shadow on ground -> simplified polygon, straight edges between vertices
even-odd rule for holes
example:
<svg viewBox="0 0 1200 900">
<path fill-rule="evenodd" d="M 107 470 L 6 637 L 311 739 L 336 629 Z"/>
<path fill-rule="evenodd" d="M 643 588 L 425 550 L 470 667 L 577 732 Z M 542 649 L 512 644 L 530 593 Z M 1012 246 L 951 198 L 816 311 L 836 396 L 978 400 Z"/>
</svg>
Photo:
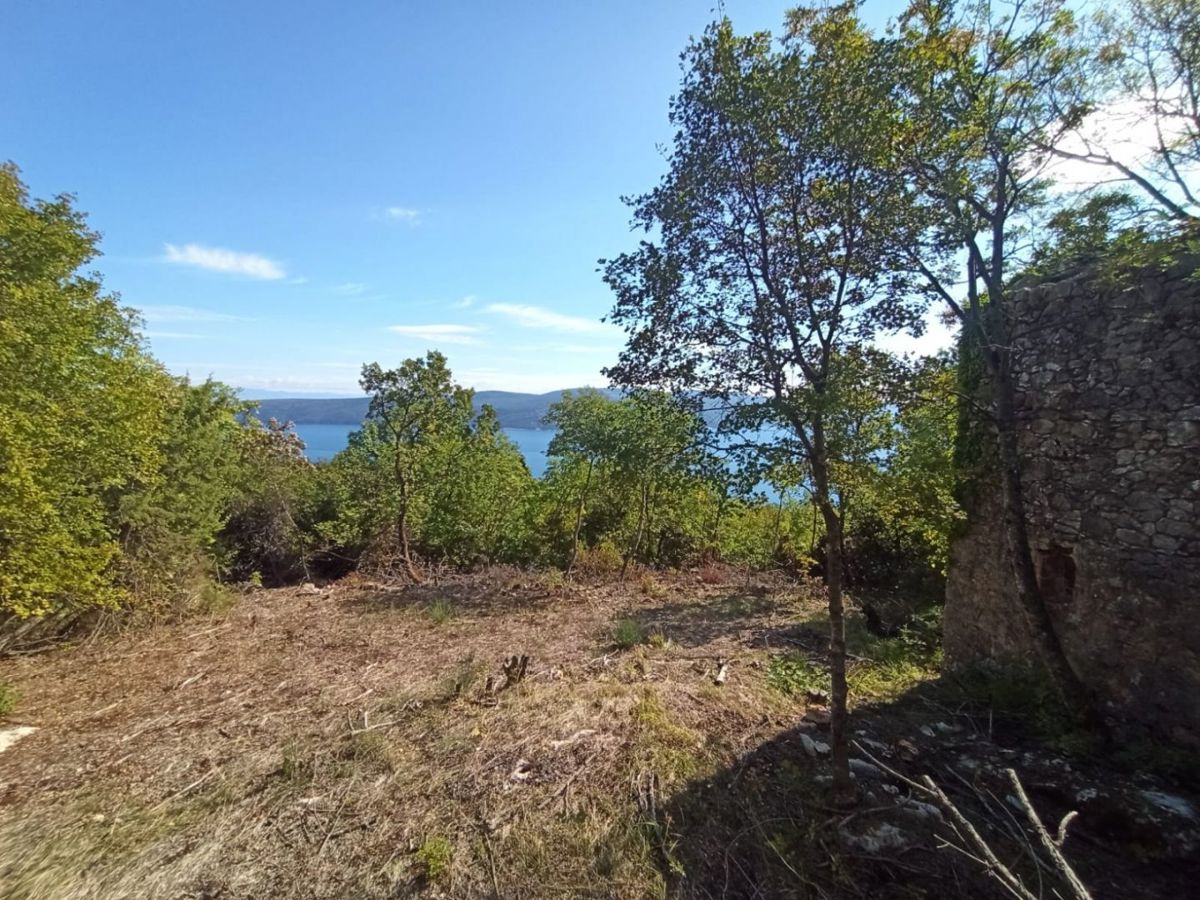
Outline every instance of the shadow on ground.
<svg viewBox="0 0 1200 900">
<path fill-rule="evenodd" d="M 855 711 L 852 725 L 858 745 L 851 755 L 859 801 L 850 809 L 831 809 L 824 728 L 806 722 L 756 747 L 714 777 L 693 781 L 662 806 L 655 818 L 662 862 L 675 896 L 706 898 L 998 898 L 1011 896 L 977 862 L 947 843 L 975 852 L 949 825 L 934 801 L 895 778 L 889 768 L 914 780 L 930 774 L 1036 897 L 1071 896 L 1049 866 L 1015 806 L 1003 770 L 1015 768 L 1040 816 L 1054 828 L 1069 810 L 1079 811 L 1065 846 L 1066 855 L 1097 899 L 1189 897 L 1200 876 L 1200 821 L 1196 820 L 1197 797 L 1146 775 L 1134 776 L 1093 761 L 1068 760 L 1021 738 L 1017 728 L 1003 744 L 990 735 L 988 719 L 947 704 L 947 685 L 927 682 L 890 703 Z"/>
</svg>

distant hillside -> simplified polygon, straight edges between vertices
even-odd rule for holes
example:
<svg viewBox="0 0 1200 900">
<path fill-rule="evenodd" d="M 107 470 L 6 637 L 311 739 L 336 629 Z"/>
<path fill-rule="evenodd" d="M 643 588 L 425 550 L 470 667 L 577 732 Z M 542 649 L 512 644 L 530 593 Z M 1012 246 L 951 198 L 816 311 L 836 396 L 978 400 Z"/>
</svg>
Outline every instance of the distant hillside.
<svg viewBox="0 0 1200 900">
<path fill-rule="evenodd" d="M 282 421 L 292 421 L 298 424 L 332 424 L 355 425 L 360 424 L 367 412 L 369 400 L 365 397 L 351 398 L 271 398 L 260 401 L 260 417 L 265 418 L 272 417 Z M 476 409 L 488 403 L 495 409 L 502 427 L 532 429 L 545 428 L 542 420 L 552 404 L 561 399 L 564 389 L 542 394 L 531 394 L 502 391 L 480 391 L 475 394 Z M 615 397 L 617 392 L 609 391 Z"/>
</svg>

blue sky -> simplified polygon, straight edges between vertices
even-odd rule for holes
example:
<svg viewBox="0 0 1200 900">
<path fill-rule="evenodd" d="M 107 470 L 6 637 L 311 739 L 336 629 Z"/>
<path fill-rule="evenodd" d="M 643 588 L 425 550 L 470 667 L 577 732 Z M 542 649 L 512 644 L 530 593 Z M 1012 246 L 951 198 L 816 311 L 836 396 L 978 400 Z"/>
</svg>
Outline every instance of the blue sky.
<svg viewBox="0 0 1200 900">
<path fill-rule="evenodd" d="M 104 237 L 99 269 L 127 304 L 143 310 L 152 350 L 175 372 L 219 378 L 245 388 L 352 394 L 364 360 L 391 365 L 434 346 L 446 353 L 459 380 L 473 387 L 536 391 L 603 382 L 598 371 L 616 358 L 621 333 L 598 322 L 612 304 L 595 263 L 633 245 L 621 196 L 651 188 L 665 167 L 658 147 L 670 139 L 666 105 L 679 80 L 678 53 L 717 13 L 717 0 L 652 0 L 608 2 L 225 2 L 76 2 L 6 0 L 6 61 L 0 72 L 0 154 L 17 162 L 36 197 L 71 191 Z M 739 30 L 778 27 L 788 3 L 726 0 L 723 7 Z M 867 3 L 866 15 L 880 23 L 898 7 L 890 0 Z"/>
</svg>

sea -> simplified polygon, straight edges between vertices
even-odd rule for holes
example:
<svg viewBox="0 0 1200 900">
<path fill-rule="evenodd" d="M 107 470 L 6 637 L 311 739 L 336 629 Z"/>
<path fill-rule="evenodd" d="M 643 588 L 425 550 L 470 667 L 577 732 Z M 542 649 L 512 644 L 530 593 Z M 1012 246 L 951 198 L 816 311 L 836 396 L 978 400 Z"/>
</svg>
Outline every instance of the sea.
<svg viewBox="0 0 1200 900">
<path fill-rule="evenodd" d="M 347 446 L 349 435 L 359 427 L 354 425 L 319 423 L 294 425 L 295 431 L 305 444 L 308 460 L 315 462 L 330 459 Z M 521 452 L 531 473 L 536 477 L 541 477 L 547 466 L 546 452 L 555 432 L 549 429 L 504 428 L 504 432 L 516 445 Z"/>
</svg>

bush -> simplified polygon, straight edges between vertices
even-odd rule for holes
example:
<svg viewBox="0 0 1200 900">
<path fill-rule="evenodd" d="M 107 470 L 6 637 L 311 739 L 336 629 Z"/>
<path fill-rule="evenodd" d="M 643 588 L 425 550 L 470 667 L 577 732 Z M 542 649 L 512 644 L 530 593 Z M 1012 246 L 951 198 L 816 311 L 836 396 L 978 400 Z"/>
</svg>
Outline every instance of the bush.
<svg viewBox="0 0 1200 900">
<path fill-rule="evenodd" d="M 768 663 L 766 678 L 768 686 L 788 696 L 800 695 L 809 692 L 828 692 L 830 685 L 828 673 L 816 666 L 809 659 L 799 654 L 791 653 L 771 657 Z"/>
<path fill-rule="evenodd" d="M 446 837 L 438 835 L 426 838 L 416 852 L 416 858 L 421 870 L 421 874 L 431 881 L 440 881 L 448 875 L 452 861 L 453 851 L 452 845 Z"/>
<path fill-rule="evenodd" d="M 15 707 L 18 700 L 18 695 L 15 689 L 11 685 L 6 682 L 0 682 L 0 716 L 5 716 L 12 712 Z"/>
<path fill-rule="evenodd" d="M 640 623 L 632 619 L 621 619 L 613 626 L 611 634 L 612 644 L 619 649 L 628 650 L 644 642 L 646 638 L 645 633 Z"/>
<path fill-rule="evenodd" d="M 446 623 L 456 617 L 457 613 L 451 602 L 447 598 L 438 597 L 426 609 L 426 613 L 432 622 L 437 625 L 441 625 Z"/>
</svg>

